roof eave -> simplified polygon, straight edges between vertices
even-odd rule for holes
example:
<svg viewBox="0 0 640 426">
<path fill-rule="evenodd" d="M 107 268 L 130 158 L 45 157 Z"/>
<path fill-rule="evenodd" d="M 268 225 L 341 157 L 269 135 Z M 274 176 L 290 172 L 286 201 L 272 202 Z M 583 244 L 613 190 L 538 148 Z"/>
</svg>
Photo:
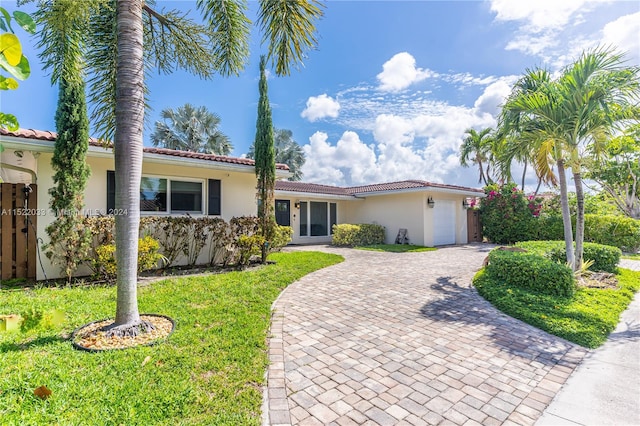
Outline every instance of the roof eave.
<svg viewBox="0 0 640 426">
<path fill-rule="evenodd" d="M 280 190 L 276 189 L 275 193 L 280 196 L 289 196 L 293 198 L 305 198 L 309 199 L 314 198 L 328 199 L 343 200 L 358 200 L 358 198 L 354 196 L 350 195 L 326 194 L 320 193 L 308 192 L 296 191 Z"/>
<path fill-rule="evenodd" d="M 256 173 L 253 165 L 227 163 L 223 162 L 166 155 L 143 152 L 143 159 L 151 163 L 196 167 L 227 171 L 231 171 L 243 173 Z M 34 151 L 50 153 L 54 151 L 55 144 L 48 140 L 19 137 L 4 135 L 0 135 L 0 139 L 5 147 L 11 149 L 26 149 Z M 113 154 L 112 149 L 93 145 L 88 146 L 87 156 L 101 158 L 112 158 Z M 276 169 L 276 178 L 287 178 L 291 176 L 291 172 L 286 170 Z"/>
<path fill-rule="evenodd" d="M 451 188 L 444 188 L 429 186 L 423 187 L 407 188 L 392 190 L 371 191 L 354 193 L 354 195 L 359 197 L 380 196 L 395 194 L 423 192 L 433 192 L 446 193 L 460 195 L 464 195 L 470 197 L 484 197 L 485 193 L 471 190 L 472 189 L 467 190 Z"/>
</svg>

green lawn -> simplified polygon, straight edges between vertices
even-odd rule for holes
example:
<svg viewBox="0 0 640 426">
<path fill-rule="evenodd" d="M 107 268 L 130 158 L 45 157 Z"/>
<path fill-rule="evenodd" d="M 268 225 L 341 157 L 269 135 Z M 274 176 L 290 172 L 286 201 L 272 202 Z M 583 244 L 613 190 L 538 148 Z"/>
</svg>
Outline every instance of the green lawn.
<svg viewBox="0 0 640 426">
<path fill-rule="evenodd" d="M 261 387 L 268 362 L 266 341 L 272 302 L 287 285 L 308 273 L 343 260 L 340 256 L 315 252 L 275 253 L 269 257 L 277 263 L 244 272 L 232 272 L 201 277 L 167 279 L 139 289 L 140 312 L 165 314 L 176 320 L 176 329 L 168 341 L 155 346 L 96 353 L 74 350 L 67 338 L 73 329 L 88 322 L 114 316 L 116 288 L 103 286 L 0 291 L 0 314 L 23 312 L 31 308 L 44 311 L 63 310 L 67 316 L 65 323 L 51 329 L 38 328 L 27 332 L 0 332 L 0 424 L 39 425 L 49 424 L 72 425 L 86 424 L 99 425 L 188 425 L 193 424 L 260 425 Z M 53 392 L 49 399 L 41 400 L 33 395 L 33 389 L 45 384 Z"/>
<path fill-rule="evenodd" d="M 605 289 L 579 288 L 573 298 L 563 298 L 540 294 L 494 281 L 482 270 L 474 277 L 474 285 L 482 296 L 504 313 L 555 335 L 589 348 L 595 348 L 603 344 L 608 336 L 618 324 L 620 315 L 627 307 L 640 287 L 640 273 L 620 268 L 618 289 Z"/>
<path fill-rule="evenodd" d="M 356 249 L 373 251 L 386 252 L 402 253 L 409 252 L 419 252 L 434 251 L 437 249 L 433 247 L 427 247 L 414 245 L 402 244 L 377 244 L 379 245 L 357 246 L 355 247 Z"/>
<path fill-rule="evenodd" d="M 621 256 L 621 257 L 625 259 L 635 260 L 639 260 L 640 262 L 640 253 L 630 254 L 631 253 L 626 253 Z"/>
</svg>

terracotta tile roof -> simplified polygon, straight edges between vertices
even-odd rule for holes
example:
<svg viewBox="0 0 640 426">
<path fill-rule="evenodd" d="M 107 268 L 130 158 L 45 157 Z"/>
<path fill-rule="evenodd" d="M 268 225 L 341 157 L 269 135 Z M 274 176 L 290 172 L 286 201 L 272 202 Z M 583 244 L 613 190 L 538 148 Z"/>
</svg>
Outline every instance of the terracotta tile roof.
<svg viewBox="0 0 640 426">
<path fill-rule="evenodd" d="M 251 159 L 234 157 L 222 156 L 211 154 L 199 153 L 162 148 L 144 147 L 143 152 L 151 154 L 157 154 L 185 158 L 205 160 L 216 162 L 228 163 L 251 166 L 255 166 L 255 161 Z M 57 136 L 55 132 L 30 129 L 20 129 L 14 132 L 9 131 L 5 129 L 0 128 L 0 135 L 29 139 L 42 140 L 54 142 Z M 106 146 L 101 141 L 95 138 L 89 138 L 89 145 L 99 147 Z M 289 170 L 288 166 L 284 164 L 276 164 L 276 168 L 280 170 Z"/>
<path fill-rule="evenodd" d="M 276 182 L 275 189 L 281 191 L 287 191 L 318 194 L 350 196 L 353 195 L 349 193 L 346 188 L 326 185 L 299 182 L 295 181 L 278 180 Z"/>
<path fill-rule="evenodd" d="M 476 192 L 480 194 L 485 193 L 482 189 L 466 187 L 454 185 L 435 183 L 419 180 L 407 180 L 403 181 L 360 186 L 345 188 L 349 193 L 354 195 L 364 193 L 376 192 L 395 191 L 406 189 L 423 188 L 436 188 L 456 190 L 472 192 Z"/>
<path fill-rule="evenodd" d="M 481 195 L 485 192 L 481 189 L 452 185 L 441 184 L 418 180 L 408 180 L 404 181 L 375 184 L 352 187 L 339 187 L 299 182 L 285 181 L 276 181 L 275 190 L 332 195 L 341 195 L 354 196 L 365 193 L 395 191 L 418 188 L 438 188 L 465 191 L 466 192 L 476 192 Z"/>
</svg>

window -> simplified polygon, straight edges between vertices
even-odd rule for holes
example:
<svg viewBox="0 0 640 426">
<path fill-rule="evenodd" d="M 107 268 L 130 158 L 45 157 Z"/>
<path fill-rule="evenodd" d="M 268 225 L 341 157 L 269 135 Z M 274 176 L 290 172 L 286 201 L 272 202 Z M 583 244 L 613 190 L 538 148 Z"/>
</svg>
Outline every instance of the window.
<svg viewBox="0 0 640 426">
<path fill-rule="evenodd" d="M 208 179 L 208 215 L 221 215 L 221 180 L 215 179 Z"/>
<path fill-rule="evenodd" d="M 204 182 L 196 180 L 177 180 L 147 176 L 143 176 L 141 180 L 140 193 L 140 211 L 150 213 L 191 213 L 200 214 L 204 212 L 203 206 Z M 115 171 L 107 171 L 107 212 L 112 215 L 115 205 Z M 220 184 L 218 179 L 217 190 L 215 184 L 210 183 L 209 214 L 220 214 Z M 215 210 L 219 213 L 210 213 Z"/>
<path fill-rule="evenodd" d="M 171 212 L 202 212 L 202 194 L 203 190 L 202 186 L 202 182 L 171 181 Z"/>
<path fill-rule="evenodd" d="M 337 222 L 337 203 L 318 202 L 310 201 L 312 202 L 300 201 L 300 236 L 328 236 L 333 234 L 333 227 Z"/>
<path fill-rule="evenodd" d="M 306 236 L 308 235 L 307 228 L 307 214 L 308 210 L 307 205 L 308 203 L 304 201 L 300 203 L 300 236 Z"/>
<path fill-rule="evenodd" d="M 142 177 L 141 181 L 140 198 L 140 208 L 141 212 L 167 212 L 167 179 L 160 178 Z"/>
</svg>

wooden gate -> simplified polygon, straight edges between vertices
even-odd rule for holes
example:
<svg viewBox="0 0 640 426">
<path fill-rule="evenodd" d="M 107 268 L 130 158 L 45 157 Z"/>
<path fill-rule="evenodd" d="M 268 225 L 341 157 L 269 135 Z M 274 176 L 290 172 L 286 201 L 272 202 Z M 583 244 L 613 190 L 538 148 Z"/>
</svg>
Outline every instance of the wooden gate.
<svg viewBox="0 0 640 426">
<path fill-rule="evenodd" d="M 480 218 L 480 214 L 479 210 L 473 209 L 468 209 L 467 214 L 468 242 L 483 242 L 482 227 Z"/>
<path fill-rule="evenodd" d="M 36 278 L 37 242 L 36 234 L 38 213 L 37 204 L 37 188 L 35 184 L 30 185 L 20 184 L 0 183 L 0 280 L 7 280 L 13 278 Z"/>
</svg>

